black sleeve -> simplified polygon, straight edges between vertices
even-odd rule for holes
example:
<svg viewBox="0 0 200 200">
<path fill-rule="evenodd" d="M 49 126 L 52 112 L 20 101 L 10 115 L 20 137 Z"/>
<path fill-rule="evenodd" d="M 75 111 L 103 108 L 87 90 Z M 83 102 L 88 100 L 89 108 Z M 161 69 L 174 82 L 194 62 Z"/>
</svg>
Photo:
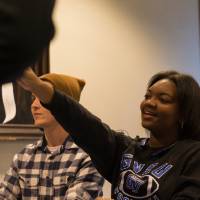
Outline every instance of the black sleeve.
<svg viewBox="0 0 200 200">
<path fill-rule="evenodd" d="M 54 33 L 54 28 L 51 17 L 54 5 L 54 0 L 1 0 L 0 3 L 0 82 L 5 82 L 8 78 L 9 80 L 17 76 L 24 68 L 33 64 L 41 53 L 44 48 L 48 46 L 49 42 L 53 37 Z"/>
<path fill-rule="evenodd" d="M 200 153 L 199 148 L 194 152 L 193 156 L 192 154 L 183 168 L 182 172 L 178 180 L 174 180 L 176 184 L 176 189 L 171 199 L 174 200 L 190 200 L 188 199 L 196 200 L 200 199 Z"/>
<path fill-rule="evenodd" d="M 86 151 L 90 156 L 95 166 L 98 170 L 107 180 L 111 182 L 113 177 L 113 168 L 116 168 L 115 164 L 126 145 L 125 138 L 123 135 L 112 130 L 109 126 L 105 124 L 98 118 L 92 114 L 82 106 L 71 98 L 60 93 L 55 91 L 54 96 L 50 104 L 44 106 L 50 110 L 57 120 L 71 136 L 76 144 Z"/>
</svg>

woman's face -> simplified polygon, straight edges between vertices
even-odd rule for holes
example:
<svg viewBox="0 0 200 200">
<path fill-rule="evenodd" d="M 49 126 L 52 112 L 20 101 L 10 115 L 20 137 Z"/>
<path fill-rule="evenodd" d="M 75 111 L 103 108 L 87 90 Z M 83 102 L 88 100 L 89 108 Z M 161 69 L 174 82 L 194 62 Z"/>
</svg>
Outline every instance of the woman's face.
<svg viewBox="0 0 200 200">
<path fill-rule="evenodd" d="M 142 126 L 152 132 L 157 132 L 157 133 L 169 131 L 173 131 L 177 132 L 178 124 L 180 118 L 179 115 L 179 111 L 177 97 L 176 85 L 171 81 L 167 79 L 162 79 L 153 84 L 147 91 L 144 99 L 141 103 L 141 112 Z"/>
</svg>

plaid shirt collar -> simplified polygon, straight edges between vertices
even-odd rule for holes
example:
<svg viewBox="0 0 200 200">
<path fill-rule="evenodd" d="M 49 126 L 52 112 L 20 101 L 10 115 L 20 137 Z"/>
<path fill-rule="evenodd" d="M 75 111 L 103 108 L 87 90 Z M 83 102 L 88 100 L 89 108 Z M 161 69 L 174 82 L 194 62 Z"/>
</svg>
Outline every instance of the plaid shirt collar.
<svg viewBox="0 0 200 200">
<path fill-rule="evenodd" d="M 60 151 L 57 153 L 59 154 L 63 153 L 66 150 L 74 149 L 75 147 L 75 149 L 79 147 L 75 144 L 70 136 L 67 136 L 65 140 L 61 146 Z M 47 147 L 47 142 L 45 137 L 43 134 L 43 136 L 40 140 L 36 142 L 35 149 L 38 149 L 42 151 L 43 152 L 50 153 Z"/>
</svg>

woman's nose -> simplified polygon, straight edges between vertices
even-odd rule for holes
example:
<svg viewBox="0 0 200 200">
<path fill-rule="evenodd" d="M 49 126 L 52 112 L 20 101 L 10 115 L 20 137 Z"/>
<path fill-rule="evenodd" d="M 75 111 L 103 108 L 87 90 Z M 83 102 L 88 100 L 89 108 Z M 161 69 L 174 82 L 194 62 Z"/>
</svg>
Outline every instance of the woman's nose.
<svg viewBox="0 0 200 200">
<path fill-rule="evenodd" d="M 151 107 L 156 107 L 157 106 L 157 102 L 155 98 L 152 97 L 152 98 L 147 99 L 146 101 L 146 105 L 153 106 Z"/>
</svg>

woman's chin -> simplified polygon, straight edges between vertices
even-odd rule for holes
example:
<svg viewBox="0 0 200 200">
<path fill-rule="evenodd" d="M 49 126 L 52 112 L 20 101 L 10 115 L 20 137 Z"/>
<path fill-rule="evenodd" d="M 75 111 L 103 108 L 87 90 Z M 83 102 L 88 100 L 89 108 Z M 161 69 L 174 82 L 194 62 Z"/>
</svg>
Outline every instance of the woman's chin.
<svg viewBox="0 0 200 200">
<path fill-rule="evenodd" d="M 142 127 L 150 131 L 154 126 L 152 123 L 146 122 L 142 122 Z"/>
</svg>

